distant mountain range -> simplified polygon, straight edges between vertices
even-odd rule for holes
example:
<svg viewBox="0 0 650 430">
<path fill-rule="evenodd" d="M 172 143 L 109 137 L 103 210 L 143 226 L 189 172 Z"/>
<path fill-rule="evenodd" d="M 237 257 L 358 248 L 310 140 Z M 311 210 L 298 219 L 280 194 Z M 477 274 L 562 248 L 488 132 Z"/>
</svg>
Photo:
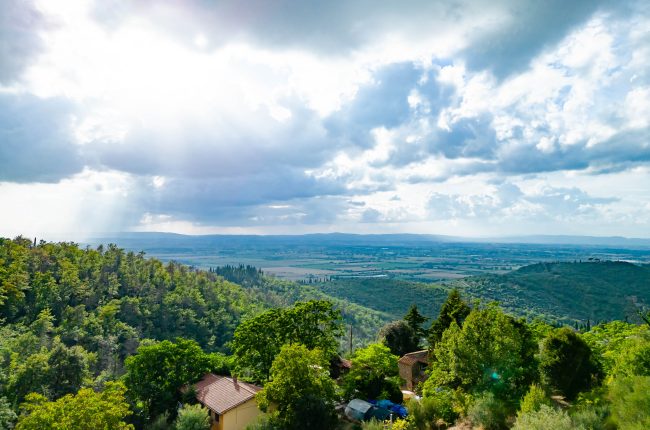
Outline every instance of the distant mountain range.
<svg viewBox="0 0 650 430">
<path fill-rule="evenodd" d="M 222 244 L 247 246 L 262 245 L 289 245 L 293 244 L 314 245 L 367 246 L 400 245 L 425 245 L 429 243 L 486 243 L 564 245 L 619 247 L 628 248 L 632 247 L 650 248 L 650 238 L 629 238 L 617 236 L 580 236 L 558 235 L 536 235 L 480 238 L 422 234 L 365 234 L 333 233 L 294 235 L 186 235 L 171 233 L 145 232 L 127 232 L 102 235 L 83 241 L 88 244 L 113 243 L 130 248 L 135 247 L 144 248 L 173 246 L 174 247 L 218 246 Z"/>
</svg>

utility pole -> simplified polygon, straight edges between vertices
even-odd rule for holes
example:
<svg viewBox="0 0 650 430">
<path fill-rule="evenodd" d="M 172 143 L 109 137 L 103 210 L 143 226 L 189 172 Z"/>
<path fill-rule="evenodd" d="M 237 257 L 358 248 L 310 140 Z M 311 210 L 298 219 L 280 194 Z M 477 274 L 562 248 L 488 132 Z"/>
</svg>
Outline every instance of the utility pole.
<svg viewBox="0 0 650 430">
<path fill-rule="evenodd" d="M 352 324 L 350 324 L 349 339 L 349 345 L 350 357 L 352 356 L 353 350 L 353 341 L 352 328 Z"/>
</svg>

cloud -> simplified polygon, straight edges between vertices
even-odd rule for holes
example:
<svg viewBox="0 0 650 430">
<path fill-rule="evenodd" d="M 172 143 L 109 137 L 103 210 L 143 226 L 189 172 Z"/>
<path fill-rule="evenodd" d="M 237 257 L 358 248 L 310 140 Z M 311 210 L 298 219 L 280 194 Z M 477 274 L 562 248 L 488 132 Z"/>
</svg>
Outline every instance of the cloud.
<svg viewBox="0 0 650 430">
<path fill-rule="evenodd" d="M 228 0 L 217 3 L 197 0 L 182 1 L 143 1 L 135 4 L 124 0 L 109 0 L 96 3 L 93 12 L 95 19 L 111 28 L 117 28 L 134 15 L 145 19 L 185 40 L 188 45 L 194 45 L 197 34 L 205 35 L 209 46 L 214 47 L 230 41 L 246 41 L 264 47 L 316 50 L 321 54 L 341 55 L 370 43 L 393 30 L 416 35 L 436 23 L 439 31 L 452 26 L 456 21 L 452 8 L 443 2 L 415 1 L 398 4 L 385 0 L 376 1 L 364 0 L 353 2 L 334 0 L 320 4 L 290 0 L 271 3 L 261 0 L 251 0 L 244 3 L 234 0 Z"/>
<path fill-rule="evenodd" d="M 552 47 L 561 40 L 572 30 L 589 19 L 607 1 L 579 0 L 568 2 L 561 0 L 539 2 L 512 1 L 507 3 L 508 16 L 506 22 L 477 35 L 462 54 L 471 70 L 489 70 L 496 76 L 501 79 L 527 68 L 531 60 L 546 48 Z"/>
<path fill-rule="evenodd" d="M 73 121 L 74 105 L 68 101 L 60 98 L 44 100 L 27 94 L 0 93 L 0 181 L 23 182 L 56 182 L 81 171 L 84 165 L 79 146 L 75 144 Z"/>
<path fill-rule="evenodd" d="M 0 19 L 0 146 L 0 181 L 17 183 L 44 182 L 61 185 L 112 172 L 125 181 L 121 225 L 210 227 L 217 226 L 326 225 L 381 225 L 462 219 L 477 222 L 483 218 L 550 222 L 608 214 L 609 220 L 621 219 L 615 207 L 629 208 L 633 191 L 605 184 L 601 190 L 571 183 L 572 174 L 587 178 L 614 177 L 647 166 L 650 160 L 650 117 L 648 67 L 650 7 L 641 2 L 538 2 L 462 0 L 451 2 L 332 1 L 316 5 L 292 0 L 236 2 L 106 0 L 58 6 L 47 2 L 12 2 Z M 552 175 L 562 176 L 565 182 L 544 183 Z"/>
<path fill-rule="evenodd" d="M 483 219 L 487 222 L 508 219 L 527 219 L 537 221 L 571 219 L 576 220 L 582 217 L 594 217 L 598 215 L 600 206 L 613 204 L 619 199 L 612 197 L 594 197 L 579 188 L 554 187 L 546 185 L 538 189 L 524 192 L 517 186 L 509 182 L 491 185 L 489 193 L 483 194 L 470 193 L 464 194 L 457 194 L 433 193 L 428 200 L 429 214 L 432 219 L 470 219 L 474 218 Z"/>
<path fill-rule="evenodd" d="M 325 125 L 329 134 L 336 139 L 343 139 L 359 147 L 368 147 L 371 143 L 370 131 L 379 126 L 387 128 L 395 127 L 408 120 L 411 114 L 408 97 L 412 89 L 417 86 L 417 83 L 424 71 L 419 69 L 412 63 L 400 63 L 383 67 L 374 74 L 372 82 L 360 87 L 353 100 L 345 105 L 325 120 Z"/>
<path fill-rule="evenodd" d="M 177 217 L 186 217 L 203 222 L 211 220 L 223 221 L 244 208 L 262 205 L 271 205 L 277 202 L 290 201 L 322 196 L 345 194 L 345 190 L 341 189 L 339 184 L 315 180 L 295 170 L 283 170 L 279 166 L 277 169 L 258 173 L 218 178 L 166 178 L 164 186 L 156 187 L 148 181 L 142 180 L 139 187 L 139 193 L 133 200 L 148 211 L 173 215 Z"/>
<path fill-rule="evenodd" d="M 0 16 L 0 84 L 10 84 L 17 81 L 34 56 L 44 48 L 40 32 L 50 24 L 36 7 L 33 0 L 3 0 Z"/>
</svg>

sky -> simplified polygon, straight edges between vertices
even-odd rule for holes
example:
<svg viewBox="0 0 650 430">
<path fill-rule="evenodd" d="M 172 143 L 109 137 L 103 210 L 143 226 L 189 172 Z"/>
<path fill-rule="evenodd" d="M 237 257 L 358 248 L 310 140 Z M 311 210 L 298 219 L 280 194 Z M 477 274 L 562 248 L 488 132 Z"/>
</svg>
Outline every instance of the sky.
<svg viewBox="0 0 650 430">
<path fill-rule="evenodd" d="M 538 234 L 650 237 L 650 2 L 581 0 L 454 0 L 448 1 L 312 0 L 0 0 L 0 236 L 23 235 L 76 240 L 118 231 L 162 231 L 192 234 L 295 234 L 313 232 L 390 233 L 404 232 L 480 237 Z"/>
</svg>

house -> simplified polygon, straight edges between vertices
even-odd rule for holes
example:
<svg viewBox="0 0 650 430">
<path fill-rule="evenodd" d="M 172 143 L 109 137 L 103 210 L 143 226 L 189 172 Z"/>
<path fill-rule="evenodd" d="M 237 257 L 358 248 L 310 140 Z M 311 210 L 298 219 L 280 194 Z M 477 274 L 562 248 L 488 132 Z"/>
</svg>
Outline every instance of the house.
<svg viewBox="0 0 650 430">
<path fill-rule="evenodd" d="M 398 360 L 399 375 L 405 382 L 402 388 L 411 391 L 415 389 L 419 383 L 424 381 L 427 377 L 425 371 L 428 364 L 428 350 L 422 350 L 406 354 Z"/>
<path fill-rule="evenodd" d="M 255 422 L 262 413 L 258 408 L 255 398 L 256 393 L 262 389 L 254 385 L 239 381 L 235 378 L 210 374 L 206 374 L 201 380 L 194 385 L 197 401 L 210 410 L 211 430 L 243 430 L 249 425 Z"/>
<path fill-rule="evenodd" d="M 343 376 L 349 372 L 352 365 L 350 361 L 341 357 L 337 355 L 330 362 L 330 370 L 329 368 L 330 375 L 333 379 L 337 379 Z"/>
</svg>

